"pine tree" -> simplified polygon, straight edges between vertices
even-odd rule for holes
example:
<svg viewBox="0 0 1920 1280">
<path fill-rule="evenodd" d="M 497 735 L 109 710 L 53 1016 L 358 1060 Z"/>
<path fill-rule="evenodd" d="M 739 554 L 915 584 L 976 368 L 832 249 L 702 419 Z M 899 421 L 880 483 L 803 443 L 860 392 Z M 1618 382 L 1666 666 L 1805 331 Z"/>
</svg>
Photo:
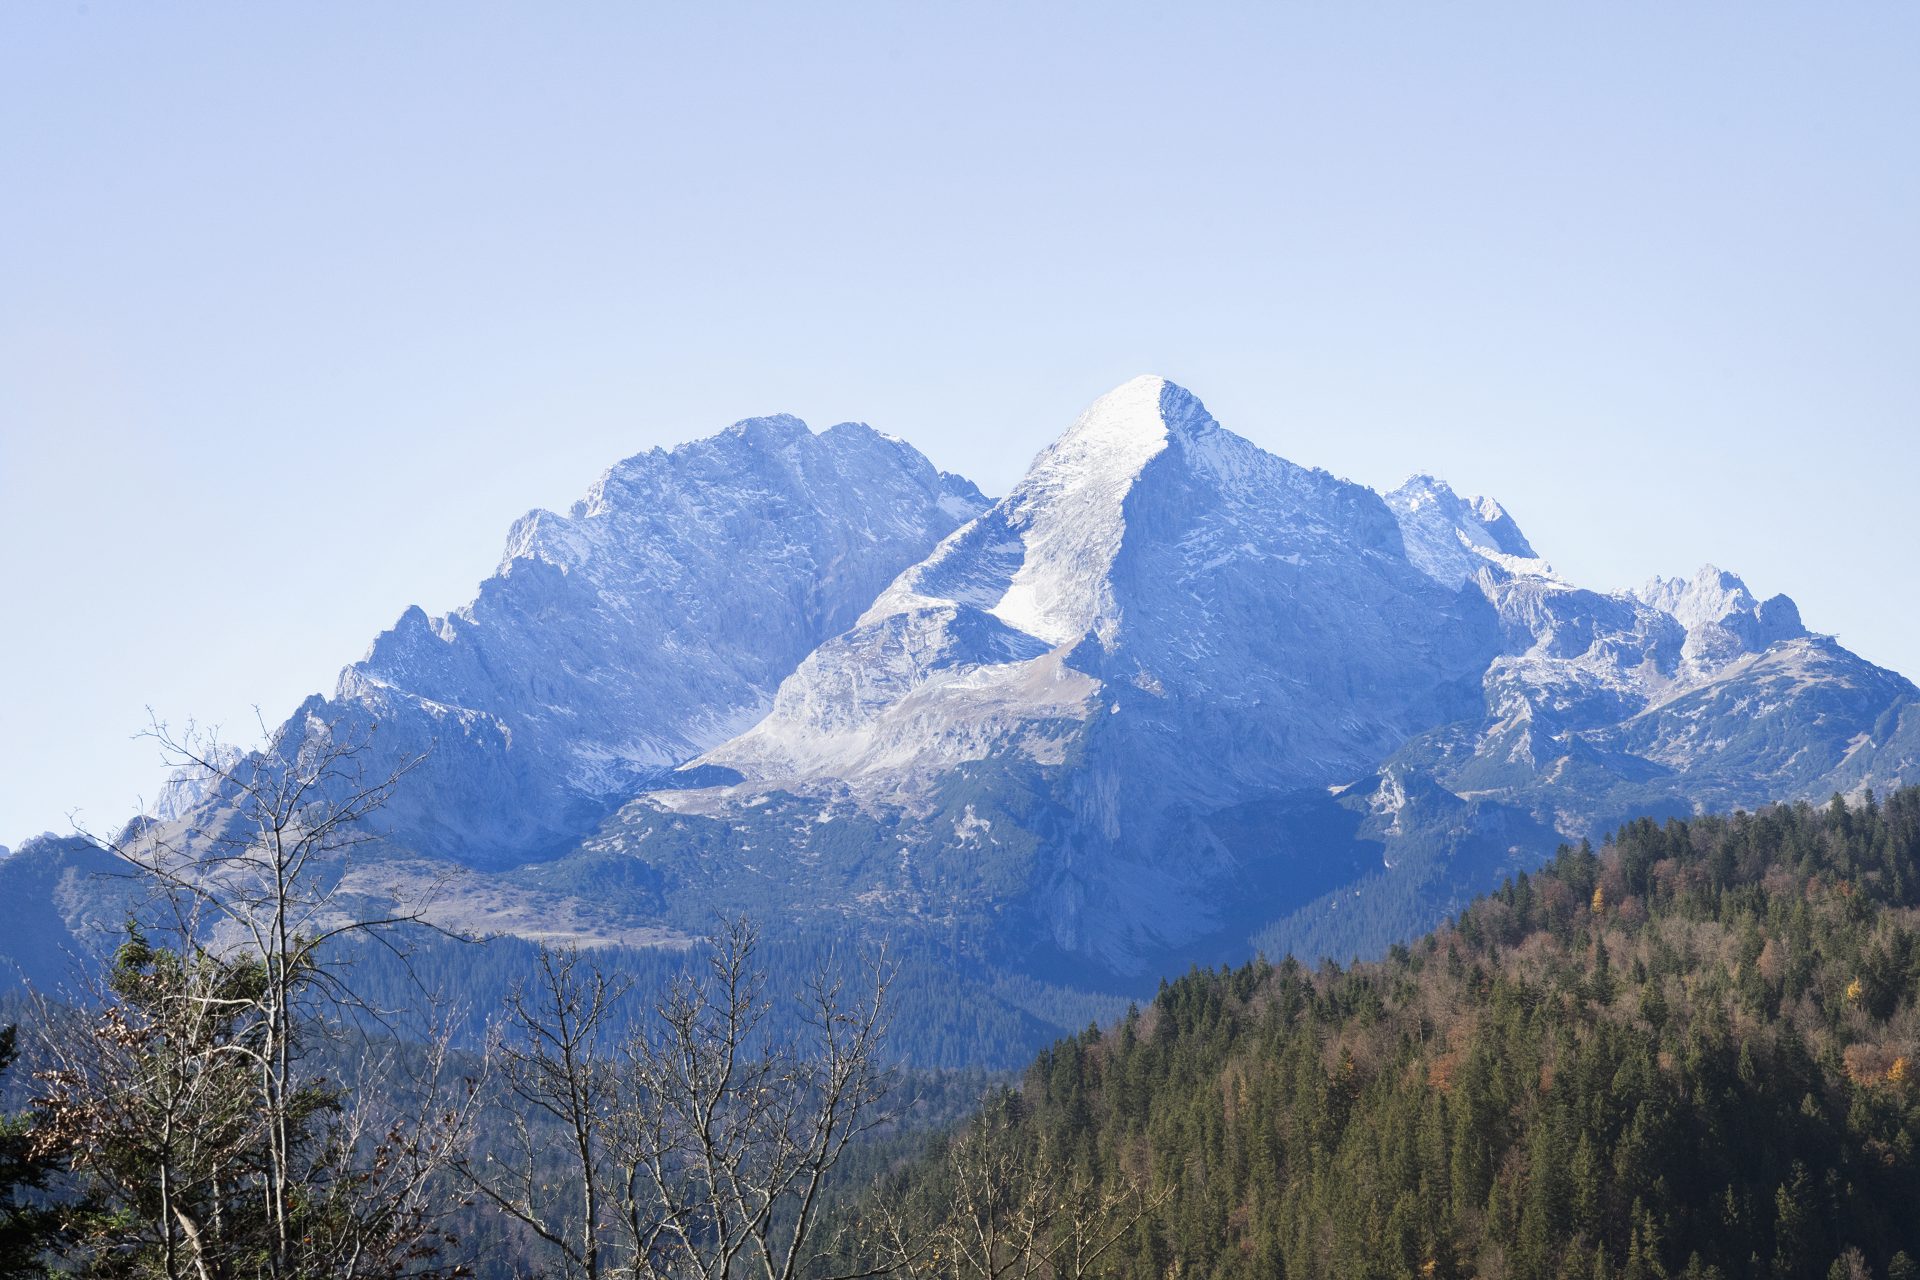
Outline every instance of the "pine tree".
<svg viewBox="0 0 1920 1280">
<path fill-rule="evenodd" d="M 1882 1275 L 1915 1280 L 1920 1246 L 1920 1114 L 1906 1028 L 1920 1011 L 1920 933 L 1905 909 L 1920 845 L 1920 789 L 1906 789 L 1869 809 L 1777 808 L 1733 818 L 1633 824 L 1592 863 L 1574 852 L 1466 908 L 1456 922 L 1376 963 L 1306 969 L 1295 963 L 1191 975 L 1166 985 L 1153 1011 L 1092 1049 L 1079 1037 L 1062 1043 L 1029 1078 L 1034 1149 L 1075 1151 L 1095 1178 L 1145 1171 L 1169 1198 L 1104 1270 L 1116 1280 L 1180 1276 L 1477 1275 L 1663 1280 L 1820 1275 L 1855 1241 Z"/>
<path fill-rule="evenodd" d="M 57 1239 L 60 1219 L 56 1211 L 33 1202 L 29 1197 L 44 1190 L 53 1171 L 48 1160 L 38 1152 L 27 1121 L 0 1116 L 0 1279 L 45 1275 L 40 1259 Z M 0 1074 L 4 1074 L 16 1059 L 16 1027 L 0 1028 Z"/>
</svg>

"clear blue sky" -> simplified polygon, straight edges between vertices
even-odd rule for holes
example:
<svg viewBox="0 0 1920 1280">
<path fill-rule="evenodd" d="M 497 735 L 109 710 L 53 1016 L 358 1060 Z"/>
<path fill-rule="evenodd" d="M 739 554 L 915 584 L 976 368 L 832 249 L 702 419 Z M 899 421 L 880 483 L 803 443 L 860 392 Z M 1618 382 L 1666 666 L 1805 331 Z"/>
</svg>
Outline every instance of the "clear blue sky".
<svg viewBox="0 0 1920 1280">
<path fill-rule="evenodd" d="M 414 601 L 438 612 L 464 601 L 523 509 L 567 504 L 615 458 L 769 411 L 873 422 L 999 492 L 1088 399 L 1132 374 L 1159 371 L 1195 389 L 1226 425 L 1289 457 L 1384 487 L 1419 469 L 1500 498 L 1565 575 L 1607 589 L 1715 562 L 1799 599 L 1808 621 L 1876 660 L 1920 675 L 1914 520 L 1920 441 L 1920 7 L 1903 5 L 1204 5 L 74 4 L 43 0 L 0 7 L 0 842 L 68 821 L 113 825 L 156 786 L 141 708 L 247 728 L 253 703 L 276 720 Z"/>
</svg>

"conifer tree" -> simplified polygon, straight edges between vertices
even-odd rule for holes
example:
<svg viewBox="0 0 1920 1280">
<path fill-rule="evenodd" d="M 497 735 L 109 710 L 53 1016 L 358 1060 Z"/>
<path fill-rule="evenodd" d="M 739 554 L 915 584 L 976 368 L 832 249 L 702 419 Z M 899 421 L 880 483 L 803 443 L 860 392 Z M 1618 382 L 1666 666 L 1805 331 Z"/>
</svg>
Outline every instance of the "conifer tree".
<svg viewBox="0 0 1920 1280">
<path fill-rule="evenodd" d="M 43 1256 L 59 1237 L 62 1214 L 37 1197 L 46 1191 L 53 1171 L 46 1156 L 35 1143 L 27 1119 L 0 1116 L 0 1280 L 44 1275 Z M 17 1052 L 17 1027 L 0 1027 L 0 1075 L 4 1075 L 15 1063 Z"/>
</svg>

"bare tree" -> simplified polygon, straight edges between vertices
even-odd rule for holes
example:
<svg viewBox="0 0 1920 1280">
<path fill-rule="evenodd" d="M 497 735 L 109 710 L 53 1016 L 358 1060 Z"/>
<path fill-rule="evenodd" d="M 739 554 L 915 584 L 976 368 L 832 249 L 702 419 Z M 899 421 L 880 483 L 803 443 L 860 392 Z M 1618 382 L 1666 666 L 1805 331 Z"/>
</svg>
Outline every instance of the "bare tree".
<svg viewBox="0 0 1920 1280">
<path fill-rule="evenodd" d="M 610 1022 L 628 984 L 587 964 L 577 950 L 541 949 L 531 987 L 521 987 L 509 997 L 506 1022 L 493 1049 L 507 1134 L 474 1152 L 458 1166 L 478 1195 L 532 1232 L 551 1251 L 565 1276 L 595 1278 L 602 1274 L 601 1247 L 606 1230 L 604 1186 L 611 1173 L 606 1156 L 606 1132 L 615 1120 L 616 1096 Z"/>
<path fill-rule="evenodd" d="M 796 1279 L 807 1273 L 827 1180 L 852 1141 L 892 1118 L 887 1106 L 891 1076 L 881 1059 L 892 967 L 876 956 L 850 981 L 829 956 L 791 997 L 793 1033 L 784 1034 L 768 1018 L 777 1005 L 759 961 L 757 931 L 744 921 L 727 924 L 711 943 L 704 968 L 671 985 L 613 1050 L 604 1032 L 627 989 L 573 953 L 543 958 L 534 1000 L 522 995 L 511 1006 L 510 1027 L 517 1043 L 500 1054 L 509 1095 L 548 1117 L 553 1131 L 566 1135 L 565 1185 L 554 1180 L 554 1162 L 541 1160 L 541 1138 L 525 1126 L 516 1129 L 512 1161 L 480 1153 L 464 1167 L 480 1193 L 532 1230 L 568 1276 Z"/>
<path fill-rule="evenodd" d="M 887 1024 L 886 994 L 892 971 L 883 956 L 875 959 L 859 989 L 851 990 L 830 956 L 809 976 L 799 997 L 800 1034 L 788 1041 L 763 1030 L 770 1003 L 756 957 L 757 935 L 751 924 L 738 920 L 721 932 L 703 977 L 676 983 L 630 1042 L 618 1151 L 626 1177 L 623 1207 L 635 1258 L 666 1263 L 676 1272 L 721 1279 L 743 1267 L 764 1280 L 795 1280 L 806 1260 L 826 1178 L 852 1141 L 892 1118 L 885 1106 L 891 1080 L 878 1055 Z"/>
<path fill-rule="evenodd" d="M 314 1067 L 312 1052 L 354 1015 L 384 1016 L 356 996 L 334 950 L 351 939 L 377 940 L 402 954 L 390 930 L 422 920 L 418 910 L 370 907 L 342 890 L 353 852 L 372 838 L 365 820 L 387 801 L 417 758 L 379 768 L 370 726 L 355 729 L 307 715 L 271 734 L 262 750 L 240 756 L 191 731 L 178 737 L 156 720 L 148 734 L 202 797 L 183 819 L 143 824 L 111 848 L 154 893 L 142 916 L 172 944 L 158 948 L 136 927 L 102 991 L 105 1013 L 53 1036 L 42 1127 L 124 1210 L 122 1221 L 147 1224 L 164 1275 L 222 1276 L 224 1243 L 254 1250 L 256 1273 L 269 1277 L 428 1274 L 449 1268 L 437 1250 L 444 1165 L 463 1141 L 472 1085 L 449 1078 L 444 1037 L 411 1055 L 412 1073 L 401 1079 L 395 1053 L 362 1055 L 357 1086 L 352 1094 Z"/>
<path fill-rule="evenodd" d="M 948 1142 L 938 1168 L 939 1202 L 910 1201 L 901 1190 L 876 1198 L 862 1224 L 861 1252 L 893 1272 L 925 1280 L 1085 1280 L 1102 1275 L 1118 1247 L 1144 1218 L 1168 1199 L 1170 1188 L 1154 1193 L 1133 1179 L 1097 1186 L 1083 1170 L 1071 1168 L 1044 1152 L 1021 1124 L 1022 1102 L 1010 1089 L 988 1099 L 980 1114 Z"/>
<path fill-rule="evenodd" d="M 117 954 L 97 1013 L 78 1021 L 44 1007 L 38 1020 L 48 1065 L 40 1071 L 33 1140 L 40 1155 L 59 1158 L 84 1177 L 95 1196 L 125 1212 L 86 1216 L 76 1244 L 89 1263 L 144 1257 L 160 1275 L 210 1277 L 227 1271 L 225 1240 L 250 1234 L 244 1222 L 256 1209 L 244 1193 L 266 1133 L 252 1087 L 259 1036 L 242 1012 L 251 1005 L 252 974 L 203 955 L 154 951 L 137 930 Z"/>
<path fill-rule="evenodd" d="M 437 1031 L 423 1044 L 371 1049 L 353 1076 L 364 1084 L 347 1094 L 305 1188 L 323 1187 L 334 1199 L 334 1211 L 307 1215 L 292 1274 L 376 1280 L 394 1277 L 463 1276 L 471 1273 L 460 1247 L 468 1204 L 449 1173 L 469 1142 L 482 1082 L 456 1062 L 447 1033 Z"/>
</svg>

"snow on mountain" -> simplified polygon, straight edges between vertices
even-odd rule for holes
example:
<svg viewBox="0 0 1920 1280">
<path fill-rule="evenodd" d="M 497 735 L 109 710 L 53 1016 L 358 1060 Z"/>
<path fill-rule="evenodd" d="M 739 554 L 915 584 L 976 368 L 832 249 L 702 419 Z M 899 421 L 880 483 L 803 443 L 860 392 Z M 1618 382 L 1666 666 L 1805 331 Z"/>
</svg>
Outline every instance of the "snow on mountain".
<svg viewBox="0 0 1920 1280">
<path fill-rule="evenodd" d="M 1687 631 L 1683 654 L 1692 663 L 1707 667 L 1761 651 L 1778 642 L 1801 638 L 1807 634 L 1795 603 L 1783 594 L 1758 602 L 1739 577 L 1710 565 L 1702 567 L 1692 580 L 1654 578 L 1636 597 L 1675 618 Z"/>
<path fill-rule="evenodd" d="M 1648 714 L 1699 689 L 1728 680 L 1776 646 L 1809 639 L 1794 603 L 1783 595 L 1759 602 L 1737 576 L 1707 565 L 1691 579 L 1655 579 L 1640 591 L 1603 594 L 1567 584 L 1536 553 L 1502 506 L 1487 497 L 1461 499 L 1443 482 L 1421 474 L 1386 496 L 1400 522 L 1410 559 L 1442 584 L 1478 590 L 1494 606 L 1506 638 L 1505 651 L 1491 661 L 1485 676 L 1488 711 L 1474 772 L 1484 782 L 1490 755 L 1531 769 L 1550 765 L 1570 734 L 1599 730 Z M 1687 751 L 1648 744 L 1648 757 L 1670 765 L 1689 759 Z"/>
<path fill-rule="evenodd" d="M 568 513 L 531 512 L 471 604 L 438 619 L 412 608 L 298 718 L 372 722 L 382 763 L 425 757 L 382 817 L 392 856 L 379 875 L 460 861 L 469 919 L 523 921 L 564 902 L 575 934 L 685 937 L 732 910 L 817 938 L 853 929 L 916 930 L 987 964 L 979 971 L 1135 973 L 1244 956 L 1249 944 L 1342 948 L 1390 918 L 1412 929 L 1491 879 L 1629 818 L 1920 782 L 1920 689 L 1806 630 L 1786 596 L 1763 599 L 1717 568 L 1631 592 L 1597 593 L 1558 577 L 1501 505 L 1418 475 L 1386 495 L 1270 454 L 1222 427 L 1180 386 L 1146 376 L 1102 396 L 1041 454 L 1014 490 L 994 504 L 896 439 L 850 423 L 816 434 L 792 417 L 750 419 L 712 438 L 618 463 Z M 164 796 L 165 818 L 204 797 Z"/>
<path fill-rule="evenodd" d="M 1041 456 L 1013 492 L 895 581 L 847 634 L 826 643 L 783 684 L 766 721 L 701 758 L 770 787 L 826 778 L 859 794 L 924 795 L 951 766 L 1006 752 L 1039 766 L 1058 765 L 1072 744 L 1130 753 L 1171 738 L 1208 737 L 1202 757 L 1171 759 L 1135 789 L 1157 790 L 1176 780 L 1183 804 L 1223 804 L 1250 788 L 1314 784 L 1376 758 L 1414 731 L 1453 712 L 1491 654 L 1491 620 L 1452 598 L 1405 564 L 1391 516 L 1371 491 L 1280 460 L 1219 427 L 1190 393 L 1159 378 L 1138 378 L 1099 400 Z"/>
<path fill-rule="evenodd" d="M 975 925 L 1016 949 L 1043 944 L 1120 971 L 1183 956 L 1254 912 L 1284 913 L 1320 887 L 1378 868 L 1404 876 L 1483 875 L 1634 813 L 1690 808 L 1693 790 L 1744 805 L 1812 791 L 1832 780 L 1897 777 L 1920 730 L 1907 683 L 1806 632 L 1784 596 L 1759 603 L 1738 579 L 1715 570 L 1637 593 L 1595 593 L 1559 579 L 1500 504 L 1419 475 L 1385 497 L 1269 454 L 1219 426 L 1191 394 L 1160 378 L 1139 378 L 1102 397 L 1037 458 L 1021 484 L 896 577 L 847 630 L 823 641 L 779 686 L 767 716 L 628 805 L 586 844 L 583 858 L 638 861 L 660 876 L 664 901 L 710 902 L 744 884 L 779 911 Z"/>
<path fill-rule="evenodd" d="M 1404 565 L 1389 515 L 1370 491 L 1279 459 L 1219 427 L 1190 393 L 1158 378 L 1140 378 L 1103 397 L 1039 458 L 1015 491 L 894 582 L 851 632 L 810 657 L 782 688 L 769 720 L 704 759 L 751 773 L 873 775 L 897 790 L 916 778 L 908 759 L 921 754 L 935 768 L 987 754 L 1008 734 L 1036 761 L 1060 754 L 1052 729 L 1030 733 L 1018 708 L 1029 701 L 1042 725 L 1061 714 L 1114 716 L 1130 704 L 1148 725 L 1162 724 L 1172 707 L 1207 706 L 1240 730 L 1216 743 L 1193 785 L 1231 795 L 1241 774 L 1261 785 L 1308 782 L 1388 748 L 1434 712 L 1435 692 L 1476 676 L 1486 657 L 1462 627 L 1445 627 L 1437 638 L 1393 635 L 1396 622 L 1452 620 L 1456 604 Z M 852 751 L 820 750 L 821 730 L 844 723 L 846 672 L 858 672 L 867 704 Z M 882 744 L 876 760 L 857 759 L 867 741 Z"/>
<path fill-rule="evenodd" d="M 1384 498 L 1399 522 L 1408 558 L 1425 573 L 1444 584 L 1458 588 L 1476 580 L 1482 569 L 1491 566 L 1511 575 L 1553 578 L 1552 569 L 1538 556 L 1507 512 L 1495 500 L 1485 497 L 1461 498 L 1443 481 L 1423 474 L 1413 476 Z"/>
<path fill-rule="evenodd" d="M 921 842 L 965 843 L 969 831 L 1010 823 L 1007 792 L 990 789 L 954 822 L 935 820 L 972 767 L 1019 775 L 1012 789 L 1040 797 L 1053 840 L 1028 870 L 1045 888 L 1035 909 L 1061 946 L 1082 948 L 1118 963 L 1213 928 L 1219 913 L 1211 898 L 1234 855 L 1192 819 L 1262 794 L 1349 779 L 1419 731 L 1464 715 L 1477 703 L 1480 675 L 1499 647 L 1494 616 L 1482 599 L 1446 588 L 1408 562 L 1393 512 L 1369 489 L 1286 462 L 1221 428 L 1190 393 L 1159 378 L 1138 378 L 1100 399 L 1046 451 L 1011 493 L 899 577 L 849 631 L 820 646 L 780 688 L 766 720 L 701 757 L 692 772 L 719 767 L 739 782 L 659 792 L 629 811 L 734 821 L 775 793 L 899 809 Z"/>
<path fill-rule="evenodd" d="M 184 818 L 216 789 L 224 772 L 231 770 L 245 758 L 246 752 L 237 746 L 215 742 L 205 751 L 205 763 L 184 765 L 171 771 L 154 802 L 142 817 L 163 823 L 175 822 Z"/>
<path fill-rule="evenodd" d="M 1595 729 L 1644 714 L 1706 686 L 1737 678 L 1748 665 L 1781 647 L 1811 641 L 1792 602 L 1782 595 L 1757 603 L 1738 578 L 1708 566 L 1690 583 L 1659 581 L 1645 592 L 1604 595 L 1532 577 L 1488 575 L 1480 585 L 1499 613 L 1509 636 L 1510 651 L 1494 661 L 1488 672 L 1489 704 L 1497 713 L 1543 723 L 1557 733 Z"/>
<path fill-rule="evenodd" d="M 775 686 L 818 642 L 847 628 L 887 581 L 987 504 L 971 483 L 938 471 L 910 445 L 851 422 L 817 434 L 785 415 L 745 420 L 708 439 L 627 459 L 608 470 L 568 512 L 534 511 L 514 524 L 501 565 L 469 605 L 436 619 L 413 607 L 341 676 L 333 700 L 301 712 L 370 718 L 388 760 L 424 753 L 425 761 L 381 817 L 409 847 L 480 864 L 517 862 L 566 848 L 606 808 L 653 776 L 752 724 L 764 714 Z"/>
<path fill-rule="evenodd" d="M 1119 608 L 1113 597 L 1111 573 L 1127 531 L 1123 505 L 1148 463 L 1167 448 L 1171 433 L 1162 404 L 1166 384 L 1155 378 L 1142 376 L 1101 398 L 1039 458 L 1006 504 L 1002 521 L 1021 543 L 1019 563 L 991 611 L 1001 621 L 1053 646 L 1090 634 L 1109 639 L 1119 624 Z M 1209 423 L 1182 421 L 1189 433 L 1182 446 Z"/>
</svg>

